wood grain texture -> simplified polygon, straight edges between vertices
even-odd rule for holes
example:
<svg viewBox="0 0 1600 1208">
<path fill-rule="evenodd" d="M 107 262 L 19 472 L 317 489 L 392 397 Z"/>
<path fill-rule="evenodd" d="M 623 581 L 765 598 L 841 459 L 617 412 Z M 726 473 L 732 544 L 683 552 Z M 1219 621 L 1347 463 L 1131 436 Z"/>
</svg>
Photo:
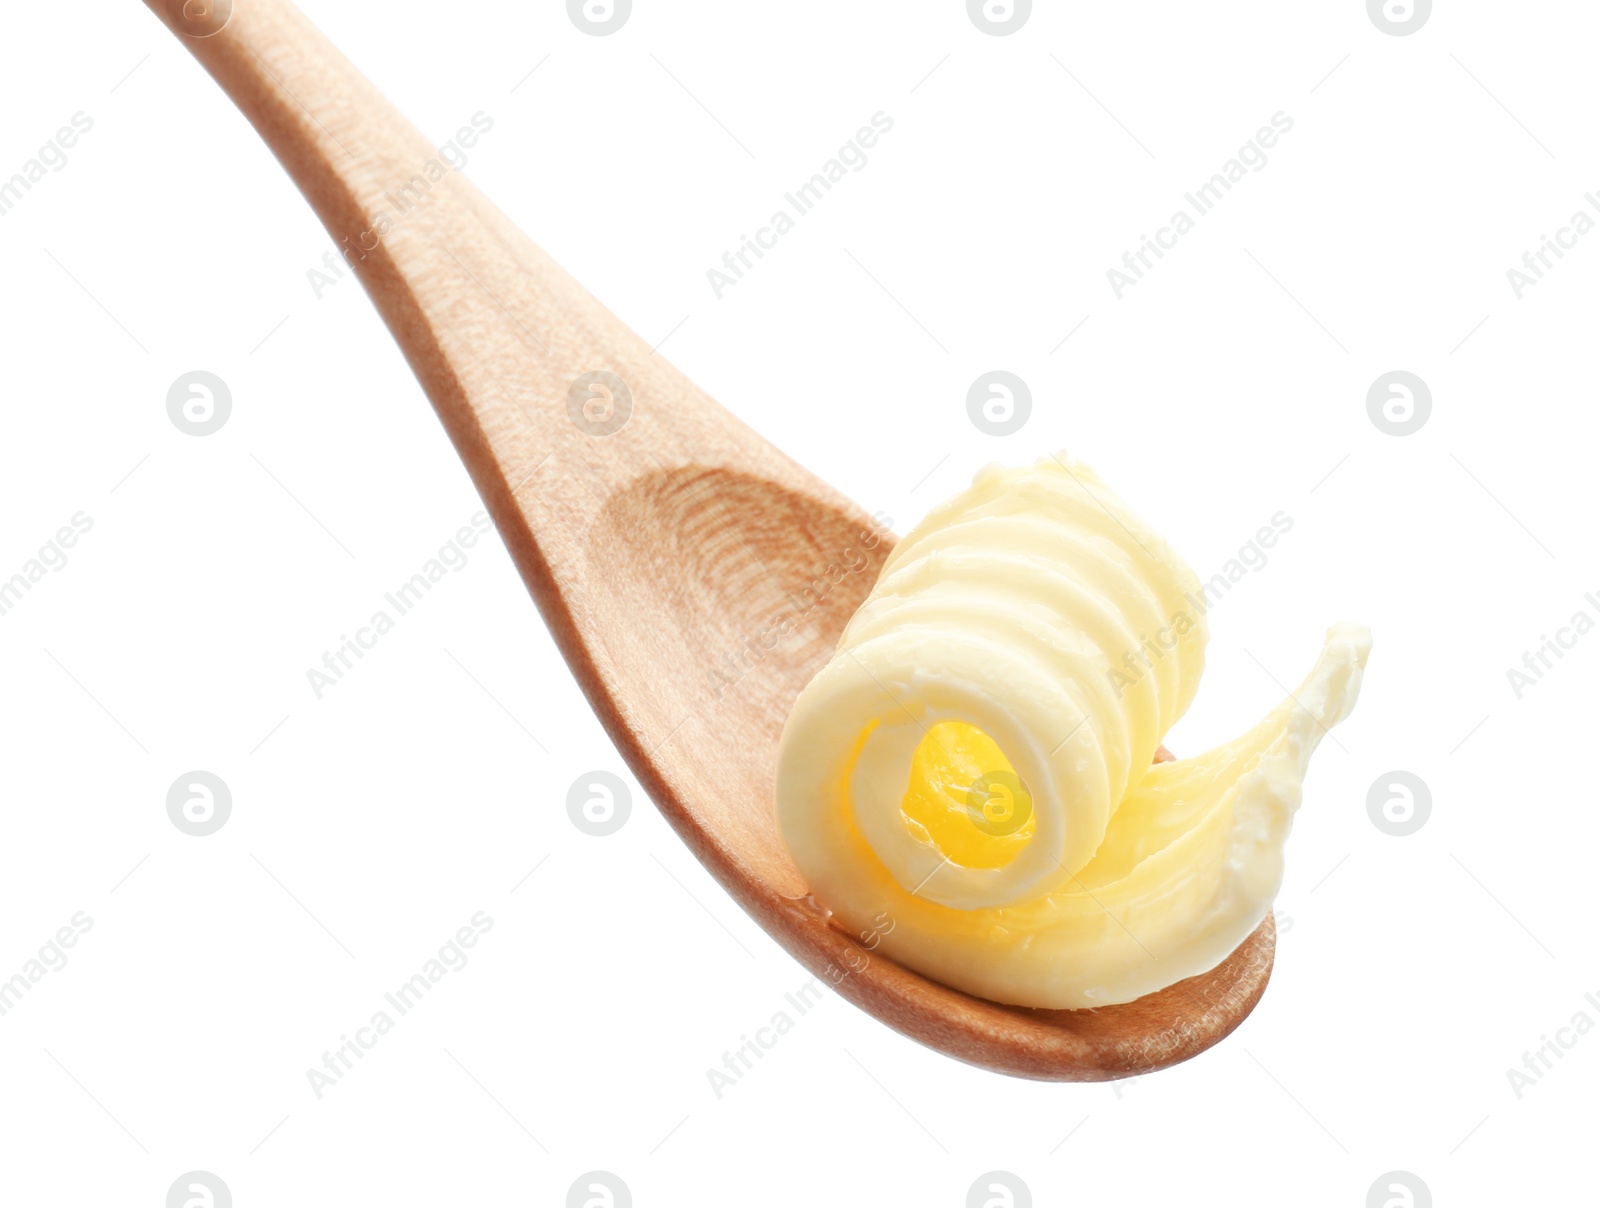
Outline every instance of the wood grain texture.
<svg viewBox="0 0 1600 1208">
<path fill-rule="evenodd" d="M 272 149 L 352 263 L 438 413 L 576 679 L 632 771 L 685 842 L 742 907 L 807 968 L 849 1000 L 909 1036 L 971 1064 L 1036 1079 L 1111 1079 L 1174 1064 L 1211 1046 L 1237 1026 L 1262 996 L 1271 968 L 1275 937 L 1271 917 L 1219 968 L 1129 1004 L 1090 1011 L 1030 1011 L 971 998 L 872 953 L 872 938 L 843 934 L 812 899 L 779 838 L 772 798 L 778 736 L 798 691 L 824 663 L 893 544 L 857 506 L 775 449 L 698 389 L 559 268 L 456 171 L 432 180 L 436 151 L 287 0 L 235 0 L 221 30 L 200 38 L 228 9 L 201 1 L 144 0 L 192 50 Z M 596 436 L 568 416 L 572 382 L 595 370 L 617 375 L 631 394 L 632 414 L 618 432 Z"/>
</svg>

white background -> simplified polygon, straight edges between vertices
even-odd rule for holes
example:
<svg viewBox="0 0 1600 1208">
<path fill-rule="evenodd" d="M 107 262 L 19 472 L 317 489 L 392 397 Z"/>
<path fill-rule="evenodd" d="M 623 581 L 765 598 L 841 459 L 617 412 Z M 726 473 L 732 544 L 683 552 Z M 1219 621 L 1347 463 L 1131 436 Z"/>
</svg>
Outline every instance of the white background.
<svg viewBox="0 0 1600 1208">
<path fill-rule="evenodd" d="M 1191 752 L 1251 725 L 1309 665 L 1328 622 L 1364 619 L 1376 636 L 1363 700 L 1316 759 L 1289 852 L 1276 972 L 1261 1006 L 1231 1039 L 1181 1067 L 1128 1084 L 1036 1085 L 969 1068 L 908 1041 L 831 995 L 720 1100 L 705 1075 L 809 978 L 703 872 L 640 793 L 621 832 L 597 840 L 568 822 L 564 795 L 580 774 L 625 770 L 570 678 L 497 538 L 490 538 L 336 688 L 316 700 L 304 674 L 479 509 L 474 491 L 400 355 L 353 278 L 315 296 L 305 274 L 333 245 L 268 151 L 182 46 L 137 2 L 8 5 L 0 45 L 0 179 L 82 110 L 94 128 L 0 223 L 0 325 L 8 401 L 0 450 L 0 577 L 10 577 L 80 510 L 94 526 L 0 623 L 5 780 L 0 869 L 0 978 L 12 976 L 79 910 L 94 927 L 0 1022 L 0 1202 L 159 1205 L 180 1172 L 215 1171 L 241 1204 L 559 1204 L 582 1171 L 616 1171 L 639 1204 L 962 1204 L 980 1172 L 1015 1171 L 1040 1204 L 1362 1205 L 1384 1171 L 1413 1171 L 1441 1205 L 1590 1201 L 1600 1035 L 1588 1034 L 1519 1099 L 1505 1073 L 1600 996 L 1593 928 L 1597 792 L 1587 767 L 1600 636 L 1588 636 L 1519 700 L 1505 674 L 1600 589 L 1593 539 L 1596 233 L 1517 300 L 1505 274 L 1600 188 L 1593 134 L 1593 5 L 1448 2 L 1411 37 L 1380 33 L 1360 3 L 1041 4 L 1018 34 L 985 36 L 955 1 L 786 5 L 640 0 L 620 33 L 585 36 L 556 1 L 305 0 L 306 12 L 438 143 L 481 110 L 495 120 L 466 169 L 490 197 L 627 322 L 751 425 L 902 531 L 985 463 L 1065 449 L 1091 463 L 1209 577 L 1280 509 L 1294 529 L 1213 611 L 1208 679 L 1171 745 Z M 894 131 L 721 301 L 705 272 L 881 109 Z M 495 922 L 460 968 L 319 1101 L 305 1075 L 479 910 Z M 1280 109 L 1294 130 L 1120 302 L 1105 275 Z M 994 367 L 1021 374 L 1035 397 L 1029 424 L 1005 439 L 978 434 L 964 411 L 968 384 Z M 199 367 L 228 381 L 235 410 L 220 433 L 196 440 L 167 419 L 168 384 Z M 167 787 L 192 768 L 222 776 L 235 802 L 226 827 L 196 840 L 167 820 Z M 1366 415 L 1368 385 L 1398 367 L 1431 386 L 1433 414 L 1417 435 L 1387 436 Z M 1367 816 L 1368 786 L 1401 768 L 1431 787 L 1432 817 L 1410 838 L 1384 835 Z"/>
</svg>

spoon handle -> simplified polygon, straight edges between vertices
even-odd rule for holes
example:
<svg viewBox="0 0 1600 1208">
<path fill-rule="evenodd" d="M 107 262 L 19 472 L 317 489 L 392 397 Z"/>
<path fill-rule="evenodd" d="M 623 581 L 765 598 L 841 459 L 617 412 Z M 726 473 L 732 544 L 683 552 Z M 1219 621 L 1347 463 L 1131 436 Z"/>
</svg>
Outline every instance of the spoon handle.
<svg viewBox="0 0 1600 1208">
<path fill-rule="evenodd" d="M 548 618 L 545 580 L 567 544 L 580 540 L 605 498 L 640 474 L 705 462 L 734 464 L 794 479 L 799 469 L 705 395 L 524 236 L 287 0 L 145 0 L 232 98 L 294 180 L 367 290 L 432 402 Z"/>
</svg>

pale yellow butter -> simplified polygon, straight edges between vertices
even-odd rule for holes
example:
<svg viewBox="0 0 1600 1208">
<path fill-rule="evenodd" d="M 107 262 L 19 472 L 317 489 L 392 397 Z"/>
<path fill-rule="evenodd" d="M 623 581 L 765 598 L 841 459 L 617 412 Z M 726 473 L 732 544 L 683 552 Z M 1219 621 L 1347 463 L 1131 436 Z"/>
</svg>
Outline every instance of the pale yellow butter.
<svg viewBox="0 0 1600 1208">
<path fill-rule="evenodd" d="M 1079 1008 L 1125 1002 L 1212 968 L 1236 948 L 1263 919 L 1281 883 L 1284 845 L 1312 750 L 1355 703 L 1371 639 L 1360 626 L 1335 626 L 1305 684 L 1247 735 L 1198 757 L 1151 766 L 1157 746 L 1196 695 L 1207 634 L 1200 585 L 1191 569 L 1084 466 L 1049 457 L 1028 468 L 983 470 L 968 491 L 931 513 L 895 550 L 827 665 L 801 694 L 785 727 L 779 757 L 777 805 L 782 834 L 816 898 L 852 929 L 873 928 L 886 955 L 956 988 L 997 1001 L 1034 1007 Z"/>
</svg>

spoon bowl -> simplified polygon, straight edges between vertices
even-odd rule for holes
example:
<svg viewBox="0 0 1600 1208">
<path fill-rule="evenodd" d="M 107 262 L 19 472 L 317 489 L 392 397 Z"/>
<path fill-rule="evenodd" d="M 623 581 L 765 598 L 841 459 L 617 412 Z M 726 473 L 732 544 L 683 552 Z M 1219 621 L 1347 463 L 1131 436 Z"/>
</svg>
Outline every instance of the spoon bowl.
<svg viewBox="0 0 1600 1208">
<path fill-rule="evenodd" d="M 353 266 L 427 393 L 581 688 L 632 771 L 693 853 L 760 925 L 826 985 L 904 1034 L 969 1063 L 1014 1075 L 1057 1080 L 1110 1080 L 1166 1066 L 1199 1053 L 1235 1029 L 1263 994 L 1275 951 L 1272 916 L 1217 968 L 1128 1004 L 1078 1011 L 1031 1010 L 981 1000 L 937 984 L 875 952 L 877 936 L 846 934 L 810 896 L 779 835 L 773 801 L 777 743 L 794 698 L 825 662 L 894 543 L 880 522 L 782 454 L 704 394 L 567 275 L 456 171 L 435 175 L 436 151 L 287 0 L 239 0 L 219 7 L 146 0 L 237 104 L 280 160 Z"/>
</svg>

